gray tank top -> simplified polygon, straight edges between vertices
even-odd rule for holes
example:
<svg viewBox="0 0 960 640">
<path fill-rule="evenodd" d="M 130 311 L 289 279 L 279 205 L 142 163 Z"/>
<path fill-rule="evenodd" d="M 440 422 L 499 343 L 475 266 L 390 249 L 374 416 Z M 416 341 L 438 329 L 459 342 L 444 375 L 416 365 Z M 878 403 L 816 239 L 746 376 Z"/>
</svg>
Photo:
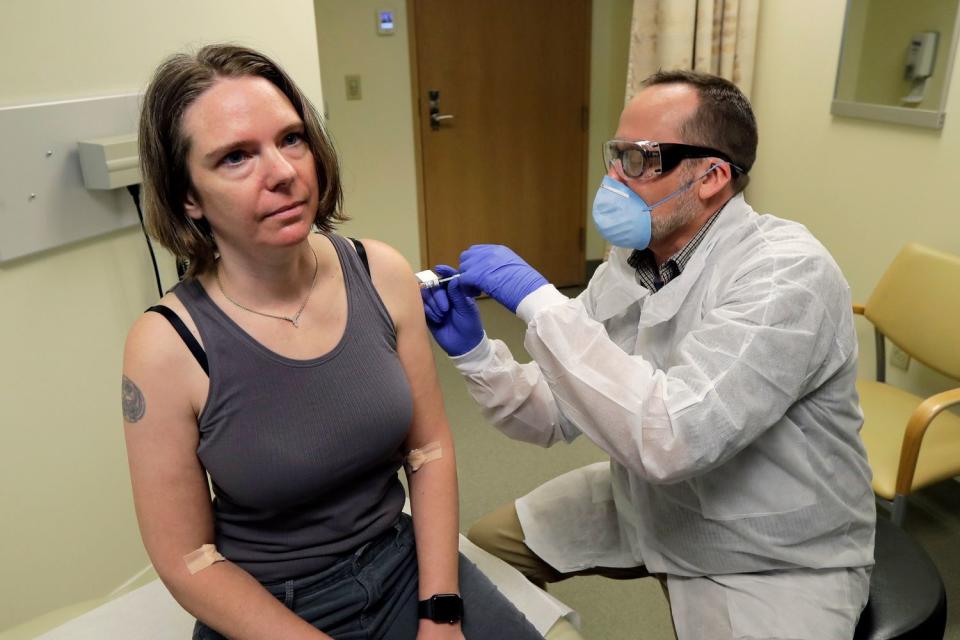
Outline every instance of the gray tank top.
<svg viewBox="0 0 960 640">
<path fill-rule="evenodd" d="M 199 331 L 209 363 L 210 386 L 207 402 L 199 417 L 200 439 L 197 454 L 213 481 L 216 545 L 222 554 L 262 582 L 292 579 L 326 569 L 340 556 L 382 533 L 396 521 L 404 502 L 404 490 L 397 477 L 403 454 L 401 447 L 412 422 L 412 395 L 397 353 L 396 330 L 357 253 L 345 238 L 329 233 L 341 264 L 349 309 L 343 338 L 330 352 L 316 359 L 294 360 L 272 352 L 251 337 L 214 304 L 197 280 L 184 281 L 173 289 L 191 315 Z"/>
</svg>

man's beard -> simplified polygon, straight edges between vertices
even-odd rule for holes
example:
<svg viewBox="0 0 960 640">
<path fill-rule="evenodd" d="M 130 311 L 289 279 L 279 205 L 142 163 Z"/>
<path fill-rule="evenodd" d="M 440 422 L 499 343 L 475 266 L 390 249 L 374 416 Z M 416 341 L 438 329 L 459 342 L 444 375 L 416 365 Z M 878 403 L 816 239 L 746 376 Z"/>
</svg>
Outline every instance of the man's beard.
<svg viewBox="0 0 960 640">
<path fill-rule="evenodd" d="M 666 215 L 651 215 L 651 222 L 652 226 L 651 233 L 651 241 L 658 241 L 666 238 L 676 231 L 689 223 L 699 215 L 700 211 L 692 186 L 676 197 L 676 204 L 673 211 Z M 684 171 L 682 184 L 686 184 L 695 177 L 692 172 Z"/>
</svg>

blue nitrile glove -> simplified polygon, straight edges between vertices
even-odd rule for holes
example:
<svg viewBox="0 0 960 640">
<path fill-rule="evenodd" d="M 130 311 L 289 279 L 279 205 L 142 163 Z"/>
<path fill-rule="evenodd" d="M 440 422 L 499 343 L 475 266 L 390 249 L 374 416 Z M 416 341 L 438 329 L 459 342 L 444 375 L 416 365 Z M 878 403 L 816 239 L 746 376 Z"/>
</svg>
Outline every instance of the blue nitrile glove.
<svg viewBox="0 0 960 640">
<path fill-rule="evenodd" d="M 477 306 L 472 296 L 478 295 L 479 291 L 463 286 L 462 277 L 447 282 L 446 287 L 440 286 L 420 290 L 428 327 L 439 345 L 449 356 L 458 356 L 469 352 L 483 340 L 484 332 Z M 457 273 L 452 267 L 445 265 L 438 265 L 433 269 L 442 279 Z"/>
<path fill-rule="evenodd" d="M 548 282 L 542 275 L 531 267 L 511 249 L 502 245 L 474 245 L 461 254 L 460 259 L 461 283 L 478 288 L 491 296 L 514 313 L 522 300 L 528 295 Z"/>
</svg>

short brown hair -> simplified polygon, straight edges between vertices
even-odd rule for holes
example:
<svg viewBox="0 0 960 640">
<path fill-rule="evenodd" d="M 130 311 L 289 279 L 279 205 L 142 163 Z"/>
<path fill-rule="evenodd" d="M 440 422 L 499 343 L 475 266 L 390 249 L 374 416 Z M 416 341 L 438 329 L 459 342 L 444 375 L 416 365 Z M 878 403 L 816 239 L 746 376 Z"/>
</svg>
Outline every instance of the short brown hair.
<svg viewBox="0 0 960 640">
<path fill-rule="evenodd" d="M 187 158 L 191 142 L 183 131 L 183 116 L 188 107 L 219 79 L 252 76 L 267 79 L 284 94 L 304 123 L 306 143 L 314 156 L 320 195 L 314 224 L 323 231 L 331 231 L 335 223 L 348 219 L 342 214 L 342 192 L 336 153 L 322 125 L 317 111 L 292 79 L 272 60 L 255 50 L 231 44 L 215 44 L 202 47 L 196 54 L 179 53 L 167 58 L 157 69 L 146 91 L 139 124 L 139 150 L 147 228 L 152 236 L 178 257 L 189 261 L 188 277 L 208 272 L 215 264 L 217 248 L 207 220 L 193 221 L 184 209 L 187 196 L 198 198 L 188 170 Z"/>
<path fill-rule="evenodd" d="M 686 84 L 694 87 L 698 92 L 699 104 L 695 113 L 681 127 L 680 133 L 687 144 L 695 144 L 714 148 L 725 153 L 740 170 L 734 170 L 733 188 L 735 193 L 742 191 L 749 182 L 748 173 L 755 162 L 758 137 L 756 120 L 749 101 L 736 85 L 721 77 L 700 72 L 681 70 L 664 71 L 660 70 L 644 80 L 642 87 L 667 84 Z"/>
</svg>

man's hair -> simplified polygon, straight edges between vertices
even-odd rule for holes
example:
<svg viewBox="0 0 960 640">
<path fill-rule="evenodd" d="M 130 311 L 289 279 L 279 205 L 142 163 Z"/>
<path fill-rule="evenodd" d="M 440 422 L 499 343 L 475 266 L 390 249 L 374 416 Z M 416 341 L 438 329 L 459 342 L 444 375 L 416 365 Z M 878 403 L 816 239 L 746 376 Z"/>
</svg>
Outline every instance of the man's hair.
<svg viewBox="0 0 960 640">
<path fill-rule="evenodd" d="M 698 93 L 699 103 L 696 111 L 681 127 L 680 133 L 685 143 L 714 148 L 725 153 L 741 171 L 734 170 L 733 186 L 735 194 L 741 192 L 749 182 L 748 173 L 755 162 L 758 139 L 756 120 L 749 101 L 735 84 L 721 77 L 700 72 L 681 70 L 665 71 L 661 70 L 642 81 L 643 88 L 657 85 L 674 84 L 685 84 L 694 87 Z"/>
<path fill-rule="evenodd" d="M 200 200 L 189 174 L 187 159 L 191 143 L 183 130 L 183 117 L 186 110 L 220 78 L 258 77 L 266 79 L 284 94 L 304 123 L 306 143 L 314 158 L 319 189 L 319 203 L 314 222 L 322 231 L 330 231 L 335 223 L 348 219 L 342 213 L 342 194 L 337 157 L 332 144 L 325 133 L 316 110 L 292 79 L 270 58 L 252 49 L 228 44 L 216 44 L 203 47 L 194 54 L 176 54 L 165 60 L 157 69 L 146 91 L 139 126 L 139 149 L 147 227 L 151 235 L 178 257 L 189 260 L 188 277 L 208 272 L 215 264 L 217 249 L 210 227 L 205 219 L 193 221 L 184 209 L 187 196 Z"/>
</svg>

